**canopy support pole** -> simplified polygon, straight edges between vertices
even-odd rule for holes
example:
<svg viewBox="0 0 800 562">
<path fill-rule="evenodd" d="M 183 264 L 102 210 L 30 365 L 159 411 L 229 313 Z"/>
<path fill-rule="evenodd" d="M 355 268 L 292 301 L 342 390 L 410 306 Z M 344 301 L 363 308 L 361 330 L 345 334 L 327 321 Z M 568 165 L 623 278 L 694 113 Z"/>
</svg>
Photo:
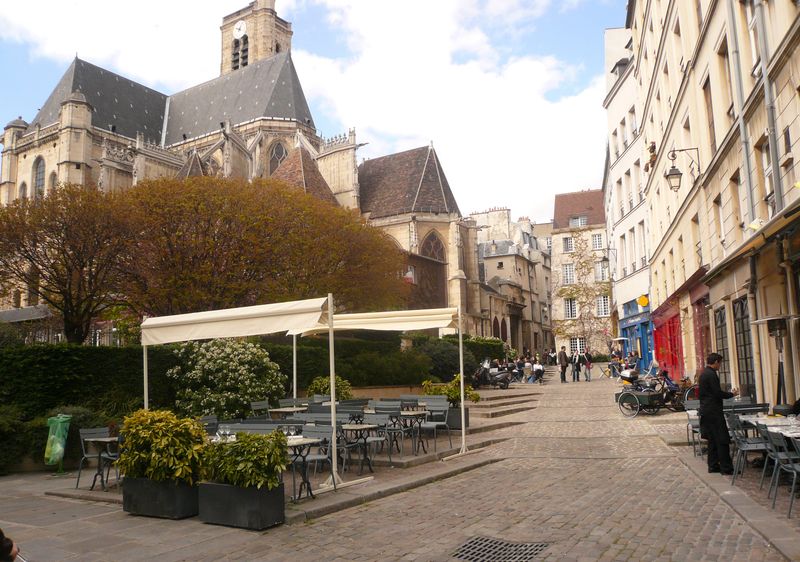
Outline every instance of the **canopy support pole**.
<svg viewBox="0 0 800 562">
<path fill-rule="evenodd" d="M 467 452 L 466 440 L 466 426 L 465 403 L 465 390 L 464 367 L 463 342 L 463 331 L 461 306 L 459 303 L 458 310 L 458 325 L 459 347 L 460 382 L 460 388 L 461 442 L 460 454 L 463 454 Z"/>
<path fill-rule="evenodd" d="M 337 439 L 336 408 L 335 367 L 334 344 L 334 322 L 333 318 L 334 308 L 333 294 L 329 292 L 328 299 L 329 357 L 330 385 L 330 400 L 331 422 L 332 433 L 331 440 L 331 450 L 332 476 L 327 479 L 322 485 L 322 487 L 332 486 L 334 488 L 342 482 L 338 472 Z"/>
<path fill-rule="evenodd" d="M 293 391 L 293 399 L 297 400 L 297 336 L 293 334 L 293 381 L 292 385 Z"/>
<path fill-rule="evenodd" d="M 143 374 L 144 396 L 144 408 L 145 410 L 149 409 L 148 374 L 148 365 L 147 346 L 143 346 Z"/>
</svg>

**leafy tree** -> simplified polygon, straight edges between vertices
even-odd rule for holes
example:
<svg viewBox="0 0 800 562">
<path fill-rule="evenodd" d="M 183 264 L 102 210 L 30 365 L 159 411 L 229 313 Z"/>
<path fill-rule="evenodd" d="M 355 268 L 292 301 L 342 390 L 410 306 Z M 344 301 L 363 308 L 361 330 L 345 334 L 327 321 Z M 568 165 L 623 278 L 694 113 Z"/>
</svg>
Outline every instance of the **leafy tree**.
<svg viewBox="0 0 800 562">
<path fill-rule="evenodd" d="M 119 279 L 117 261 L 125 252 L 129 239 L 117 212 L 116 195 L 104 193 L 95 188 L 75 185 L 63 185 L 50 191 L 46 197 L 39 199 L 20 199 L 0 209 L 0 277 L 7 287 L 27 288 L 33 302 L 39 299 L 60 313 L 67 342 L 82 343 L 89 333 L 91 320 L 107 307 L 118 300 Z"/>
<path fill-rule="evenodd" d="M 609 281 L 595 281 L 595 264 L 597 257 L 590 248 L 590 237 L 584 228 L 573 233 L 574 244 L 573 252 L 569 255 L 574 267 L 574 283 L 567 284 L 554 274 L 555 296 L 562 299 L 575 299 L 577 307 L 577 318 L 554 321 L 554 334 L 559 337 L 585 337 L 586 345 L 594 349 L 610 349 L 610 317 L 597 316 L 597 301 L 598 297 L 611 295 L 611 285 Z"/>
<path fill-rule="evenodd" d="M 386 234 L 367 225 L 356 213 L 330 205 L 287 185 L 272 180 L 251 182 L 236 179 L 190 178 L 186 180 L 165 179 L 141 182 L 126 193 L 127 203 L 126 215 L 134 236 L 131 251 L 122 262 L 127 279 L 126 296 L 136 312 L 152 315 L 166 315 L 324 296 L 331 291 L 341 309 L 356 310 L 397 306 L 402 302 L 405 286 L 397 273 L 403 269 L 403 256 Z"/>
</svg>

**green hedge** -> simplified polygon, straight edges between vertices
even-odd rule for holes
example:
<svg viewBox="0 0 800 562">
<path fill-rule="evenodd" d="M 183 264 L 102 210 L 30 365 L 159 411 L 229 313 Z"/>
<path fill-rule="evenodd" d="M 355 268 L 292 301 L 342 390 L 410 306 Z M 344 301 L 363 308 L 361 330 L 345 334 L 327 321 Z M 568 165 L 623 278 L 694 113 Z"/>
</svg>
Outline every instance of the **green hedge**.
<svg viewBox="0 0 800 562">
<path fill-rule="evenodd" d="M 505 353 L 504 351 L 503 342 L 499 340 L 479 337 L 464 337 L 463 342 L 464 348 L 470 351 L 477 362 L 481 362 L 486 358 L 492 359 L 497 358 L 503 358 Z M 458 345 L 458 335 L 447 335 L 442 338 Z"/>
<path fill-rule="evenodd" d="M 84 406 L 116 415 L 132 411 L 141 406 L 143 387 L 142 348 L 137 346 L 120 348 L 110 347 L 94 347 L 63 344 L 10 347 L 0 349 L 0 403 L 18 405 L 24 419 L 40 416 L 51 409 L 68 404 Z M 174 401 L 174 391 L 165 376 L 166 371 L 177 362 L 170 347 L 163 346 L 148 349 L 150 399 L 153 406 L 171 406 Z"/>
</svg>

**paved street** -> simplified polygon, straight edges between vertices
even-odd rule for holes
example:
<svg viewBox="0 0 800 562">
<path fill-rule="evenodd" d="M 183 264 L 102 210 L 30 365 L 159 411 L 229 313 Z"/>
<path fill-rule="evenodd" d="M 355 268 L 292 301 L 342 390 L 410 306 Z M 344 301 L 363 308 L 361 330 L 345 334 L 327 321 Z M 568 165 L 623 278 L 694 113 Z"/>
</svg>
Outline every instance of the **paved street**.
<svg viewBox="0 0 800 562">
<path fill-rule="evenodd" d="M 20 541 L 31 562 L 55 560 L 332 560 L 451 560 L 456 549 L 477 535 L 517 542 L 549 544 L 538 560 L 782 560 L 786 559 L 678 458 L 684 448 L 668 446 L 658 434 L 681 431 L 680 422 L 658 426 L 644 419 L 624 420 L 612 402 L 616 383 L 606 380 L 564 384 L 552 380 L 541 389 L 537 408 L 507 418 L 526 423 L 492 432 L 492 436 L 508 439 L 469 456 L 494 458 L 500 461 L 452 477 L 313 520 L 258 533 L 206 525 L 194 520 L 174 522 L 127 516 L 119 506 L 48 497 L 33 492 L 37 479 L 8 477 L 0 479 L 0 526 Z"/>
</svg>

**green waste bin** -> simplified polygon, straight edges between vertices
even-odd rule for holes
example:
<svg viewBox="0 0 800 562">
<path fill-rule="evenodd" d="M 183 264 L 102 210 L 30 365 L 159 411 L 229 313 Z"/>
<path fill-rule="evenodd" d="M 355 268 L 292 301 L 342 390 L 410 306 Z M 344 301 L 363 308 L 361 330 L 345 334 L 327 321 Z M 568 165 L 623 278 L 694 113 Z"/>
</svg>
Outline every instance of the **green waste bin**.
<svg viewBox="0 0 800 562">
<path fill-rule="evenodd" d="M 50 465 L 59 465 L 59 472 L 62 471 L 64 452 L 71 419 L 71 415 L 59 414 L 56 416 L 48 418 L 49 433 L 44 456 L 45 464 Z"/>
</svg>

